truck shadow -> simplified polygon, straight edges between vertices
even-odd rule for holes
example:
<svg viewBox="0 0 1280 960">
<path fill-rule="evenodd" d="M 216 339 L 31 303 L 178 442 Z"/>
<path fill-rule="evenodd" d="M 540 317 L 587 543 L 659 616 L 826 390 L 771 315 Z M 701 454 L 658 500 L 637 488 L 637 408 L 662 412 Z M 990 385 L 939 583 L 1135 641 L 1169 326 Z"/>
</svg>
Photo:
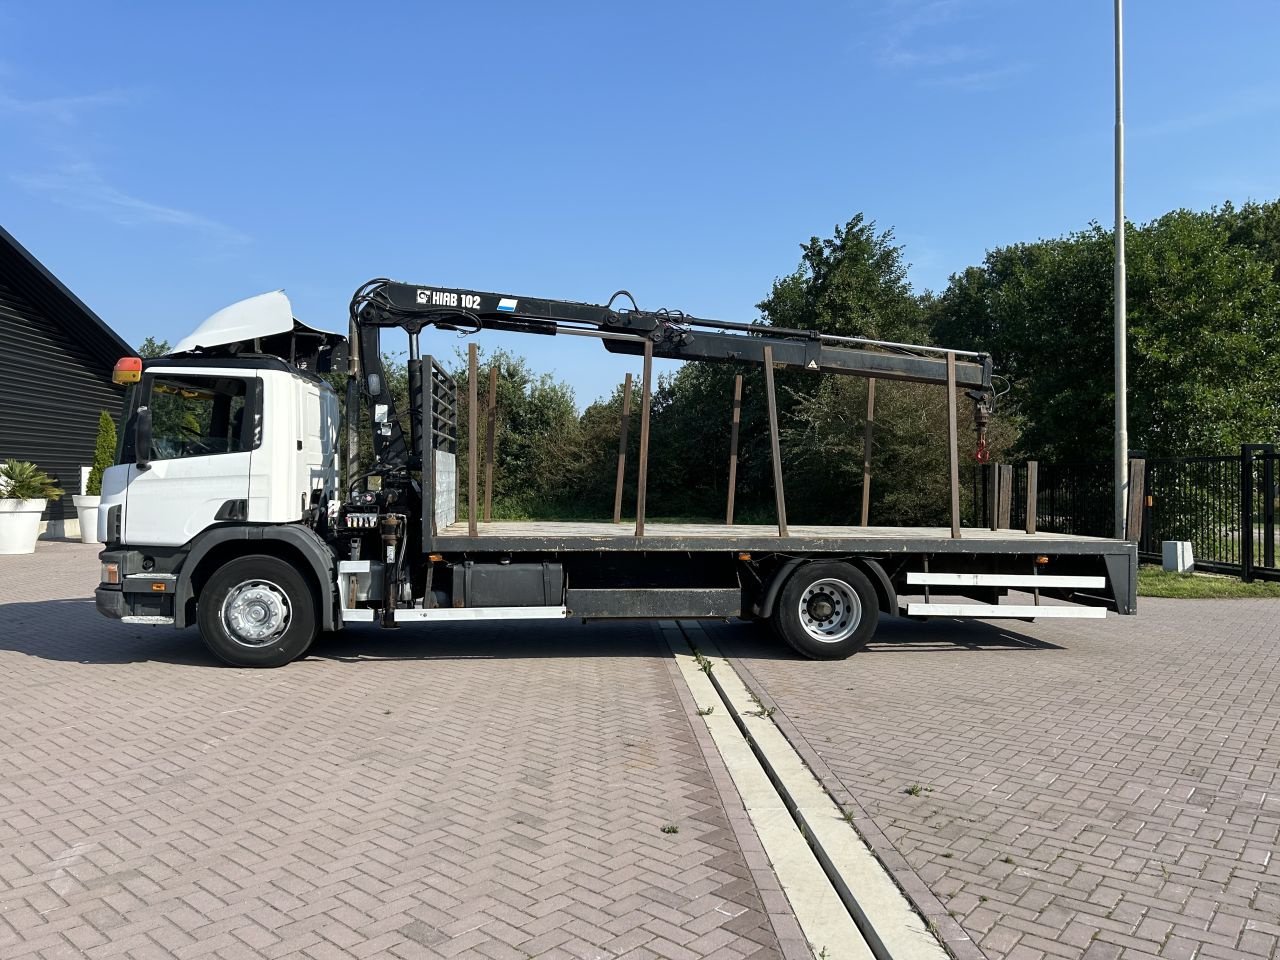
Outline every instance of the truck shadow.
<svg viewBox="0 0 1280 960">
<path fill-rule="evenodd" d="M 882 616 L 875 636 L 867 645 L 853 654 L 852 658 L 888 653 L 939 654 L 947 653 L 1017 651 L 1028 652 L 1064 650 L 1060 645 L 1011 629 L 1006 625 L 970 620 L 944 619 L 921 621 L 898 617 Z M 801 659 L 763 624 L 723 623 L 710 628 L 711 634 L 724 653 L 731 656 L 744 656 L 756 659 Z"/>
<path fill-rule="evenodd" d="M 643 621 L 597 621 L 588 623 L 559 621 L 450 624 L 407 626 L 392 631 L 363 623 L 317 638 L 306 658 L 345 663 L 390 660 L 404 661 L 666 656 L 667 646 L 650 623 Z M 37 602 L 0 604 L 0 649 L 52 661 L 105 664 L 159 662 L 189 666 L 221 666 L 220 662 L 208 652 L 194 627 L 179 632 L 164 626 L 125 624 L 98 616 L 92 599 L 63 599 Z M 1001 627 L 971 622 L 917 622 L 885 618 L 873 643 L 855 657 L 883 652 L 928 652 L 1062 649 L 1053 644 Z M 802 659 L 761 624 L 713 621 L 705 625 L 725 653 L 767 659 Z"/>
<path fill-rule="evenodd" d="M 120 664 L 151 661 L 194 666 L 211 666 L 218 663 L 204 646 L 195 630 L 174 631 L 171 627 L 126 624 L 98 615 L 93 599 L 74 598 L 22 603 L 0 604 L 0 649 L 52 661 L 104 664 Z"/>
</svg>

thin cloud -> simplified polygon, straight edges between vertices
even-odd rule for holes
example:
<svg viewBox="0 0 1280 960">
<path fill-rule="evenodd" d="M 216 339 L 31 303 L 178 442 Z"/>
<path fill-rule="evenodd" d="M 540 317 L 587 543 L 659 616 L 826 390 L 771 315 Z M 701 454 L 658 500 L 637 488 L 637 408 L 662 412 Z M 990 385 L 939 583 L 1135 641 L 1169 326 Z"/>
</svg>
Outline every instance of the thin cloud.
<svg viewBox="0 0 1280 960">
<path fill-rule="evenodd" d="M 879 63 L 886 68 L 916 74 L 919 83 L 965 90 L 989 90 L 1026 68 L 1024 64 L 992 66 L 993 54 L 990 49 L 941 41 L 941 29 L 963 19 L 973 19 L 984 4 L 973 0 L 890 0 L 884 11 L 888 19 L 878 57 Z"/>
<path fill-rule="evenodd" d="M 127 98 L 123 91 L 109 90 L 94 93 L 61 97 L 30 99 L 18 98 L 0 90 L 0 115 L 18 115 L 65 124 L 74 123 L 84 111 L 99 107 L 123 103 Z"/>
<path fill-rule="evenodd" d="M 14 176 L 13 180 L 29 190 L 45 194 L 54 201 L 67 207 L 98 214 L 120 225 L 129 226 L 155 224 L 192 230 L 227 244 L 245 244 L 251 237 L 230 226 L 191 211 L 157 204 L 129 194 L 106 182 L 91 163 L 79 162 L 63 165 L 45 173 Z"/>
<path fill-rule="evenodd" d="M 952 74 L 947 74 L 925 79 L 921 81 L 932 86 L 939 86 L 970 91 L 987 91 L 1001 87 L 1011 78 L 1025 72 L 1027 64 L 1012 64 L 1004 67 L 975 70 Z"/>
<path fill-rule="evenodd" d="M 969 62 L 985 56 L 984 52 L 971 47 L 954 45 L 927 49 L 908 50 L 900 47 L 884 50 L 879 60 L 886 66 L 902 68 L 932 68 Z"/>
<path fill-rule="evenodd" d="M 1182 134 L 1275 112 L 1280 109 L 1280 94 L 1270 89 L 1253 88 L 1220 98 L 1221 106 L 1193 113 L 1184 113 L 1151 123 L 1130 124 L 1130 136 L 1143 138 Z"/>
</svg>

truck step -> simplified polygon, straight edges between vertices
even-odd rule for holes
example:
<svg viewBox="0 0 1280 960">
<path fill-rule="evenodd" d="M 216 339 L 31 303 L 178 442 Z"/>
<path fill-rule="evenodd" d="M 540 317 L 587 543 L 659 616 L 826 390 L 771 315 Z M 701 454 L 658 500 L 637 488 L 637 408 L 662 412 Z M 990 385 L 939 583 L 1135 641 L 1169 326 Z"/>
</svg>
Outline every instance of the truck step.
<svg viewBox="0 0 1280 960">
<path fill-rule="evenodd" d="M 1106 618 L 1107 611 L 1105 607 L 1083 606 L 1037 605 L 998 605 L 975 603 L 926 603 L 908 602 L 904 608 L 908 617 L 942 617 L 988 619 L 1092 618 Z"/>
<path fill-rule="evenodd" d="M 530 606 L 526 607 L 477 607 L 467 608 L 397 609 L 394 613 L 394 620 L 398 623 L 434 621 L 459 622 L 463 621 L 502 620 L 564 619 L 569 615 L 565 606 Z M 373 622 L 376 618 L 376 612 L 371 609 L 342 609 L 342 619 L 347 622 Z"/>
<path fill-rule="evenodd" d="M 1047 588 L 1069 588 L 1080 589 L 1105 587 L 1107 581 L 1101 576 L 1042 575 L 989 574 L 975 573 L 939 573 L 909 572 L 907 576 L 908 585 L 1004 587 L 1022 589 Z"/>
</svg>

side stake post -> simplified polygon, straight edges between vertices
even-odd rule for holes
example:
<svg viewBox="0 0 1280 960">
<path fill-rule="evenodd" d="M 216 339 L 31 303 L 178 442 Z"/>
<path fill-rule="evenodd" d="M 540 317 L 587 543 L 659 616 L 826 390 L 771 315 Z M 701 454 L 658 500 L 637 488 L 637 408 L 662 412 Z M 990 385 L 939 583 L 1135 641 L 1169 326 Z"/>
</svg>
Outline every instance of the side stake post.
<svg viewBox="0 0 1280 960">
<path fill-rule="evenodd" d="M 956 379 L 955 354 L 948 352 L 947 357 L 947 388 L 950 476 L 951 538 L 957 539 L 961 538 L 960 527 L 960 512 L 959 479 Z"/>
<path fill-rule="evenodd" d="M 764 363 L 769 420 L 771 450 L 779 537 L 788 537 L 788 532 L 780 450 L 780 441 L 774 380 L 772 346 L 764 346 Z"/>
<path fill-rule="evenodd" d="M 496 445 L 497 415 L 496 403 L 498 379 L 498 369 L 496 364 L 489 369 L 487 408 L 487 427 L 485 472 L 484 522 L 490 522 L 492 504 L 494 473 L 494 461 Z"/>
<path fill-rule="evenodd" d="M 477 488 L 478 484 L 478 418 L 477 414 L 478 400 L 478 362 L 477 345 L 472 341 L 468 346 L 468 481 L 468 534 L 473 537 L 478 535 Z"/>
<path fill-rule="evenodd" d="M 875 378 L 868 378 L 868 384 L 866 425 L 865 423 L 861 517 L 861 526 L 865 527 L 869 525 L 869 515 L 871 484 L 871 463 L 875 402 L 876 382 Z"/>
<path fill-rule="evenodd" d="M 624 382 L 620 431 L 619 449 L 617 461 L 613 522 L 620 523 L 625 472 L 625 465 L 630 419 L 630 410 L 632 386 L 632 375 L 629 371 L 625 376 Z"/>
<path fill-rule="evenodd" d="M 651 340 L 646 339 L 644 346 L 644 359 L 643 363 L 638 483 L 637 500 L 636 537 L 644 536 L 644 532 L 649 446 L 651 391 L 653 345 Z"/>
<path fill-rule="evenodd" d="M 735 376 L 732 409 L 732 419 L 731 428 L 726 525 L 733 525 L 738 459 L 739 428 L 740 424 L 743 378 L 742 373 Z"/>
</svg>

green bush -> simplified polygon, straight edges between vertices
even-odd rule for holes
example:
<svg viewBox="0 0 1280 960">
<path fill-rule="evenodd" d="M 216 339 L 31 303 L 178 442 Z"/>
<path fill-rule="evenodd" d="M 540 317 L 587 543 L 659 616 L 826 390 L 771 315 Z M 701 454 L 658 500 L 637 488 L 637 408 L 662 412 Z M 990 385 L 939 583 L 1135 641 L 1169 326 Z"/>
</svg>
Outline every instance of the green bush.
<svg viewBox="0 0 1280 960">
<path fill-rule="evenodd" d="M 60 499 L 64 491 L 55 485 L 53 479 L 31 462 L 24 461 L 8 460 L 0 468 L 0 497 L 22 500 L 44 499 L 54 501 Z"/>
<path fill-rule="evenodd" d="M 100 414 L 93 463 L 88 479 L 86 493 L 91 496 L 100 496 L 103 472 L 114 463 L 117 435 L 115 424 L 107 411 L 103 410 Z"/>
</svg>

